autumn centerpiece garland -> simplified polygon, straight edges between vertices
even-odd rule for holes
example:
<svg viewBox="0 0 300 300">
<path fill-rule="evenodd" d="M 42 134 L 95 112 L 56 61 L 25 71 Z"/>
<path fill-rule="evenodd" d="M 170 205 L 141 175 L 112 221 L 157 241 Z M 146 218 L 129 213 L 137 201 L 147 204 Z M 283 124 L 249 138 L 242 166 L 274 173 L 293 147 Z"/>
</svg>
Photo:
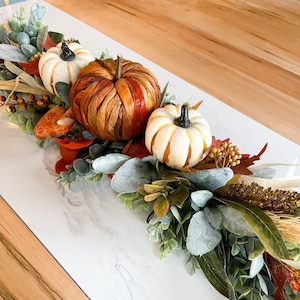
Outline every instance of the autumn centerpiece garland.
<svg viewBox="0 0 300 300">
<path fill-rule="evenodd" d="M 252 156 L 240 153 L 240 149 L 229 140 L 218 140 L 212 134 L 208 123 L 199 112 L 200 102 L 196 104 L 174 104 L 174 95 L 168 95 L 167 86 L 162 90 L 154 74 L 139 63 L 124 59 L 121 54 L 115 59 L 106 54 L 96 58 L 75 39 L 66 40 L 62 34 L 49 31 L 42 21 L 45 11 L 45 7 L 34 4 L 29 19 L 25 18 L 23 9 L 13 15 L 0 29 L 0 56 L 2 60 L 0 74 L 1 103 L 10 120 L 18 124 L 23 131 L 35 134 L 41 145 L 47 141 L 54 141 L 62 156 L 54 168 L 61 182 L 72 185 L 80 177 L 93 184 L 97 184 L 105 174 L 111 178 L 111 187 L 127 208 L 148 211 L 147 230 L 151 241 L 158 242 L 162 258 L 176 249 L 182 249 L 188 258 L 187 262 L 192 272 L 201 269 L 212 284 L 219 292 L 230 299 L 296 299 L 300 290 L 300 275 L 298 260 L 300 256 L 300 224 L 297 218 L 300 205 L 300 194 L 294 190 L 273 189 L 273 169 L 254 166 L 266 150 L 266 144 L 257 155 Z"/>
</svg>

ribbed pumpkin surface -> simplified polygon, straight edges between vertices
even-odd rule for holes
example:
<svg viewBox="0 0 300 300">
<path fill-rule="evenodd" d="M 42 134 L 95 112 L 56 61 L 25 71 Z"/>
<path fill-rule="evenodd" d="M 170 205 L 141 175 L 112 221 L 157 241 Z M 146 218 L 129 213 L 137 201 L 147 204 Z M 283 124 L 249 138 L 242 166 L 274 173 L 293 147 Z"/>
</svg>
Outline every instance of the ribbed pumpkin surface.
<svg viewBox="0 0 300 300">
<path fill-rule="evenodd" d="M 128 140 L 142 133 L 145 129 L 148 118 L 152 111 L 160 105 L 160 88 L 157 80 L 152 72 L 138 63 L 132 62 L 128 60 L 123 60 L 119 78 L 117 78 L 117 69 L 118 61 L 113 59 L 106 59 L 104 60 L 95 60 L 81 70 L 76 81 L 72 86 L 70 92 L 70 98 L 74 116 L 83 126 L 93 134 L 103 140 Z"/>
</svg>

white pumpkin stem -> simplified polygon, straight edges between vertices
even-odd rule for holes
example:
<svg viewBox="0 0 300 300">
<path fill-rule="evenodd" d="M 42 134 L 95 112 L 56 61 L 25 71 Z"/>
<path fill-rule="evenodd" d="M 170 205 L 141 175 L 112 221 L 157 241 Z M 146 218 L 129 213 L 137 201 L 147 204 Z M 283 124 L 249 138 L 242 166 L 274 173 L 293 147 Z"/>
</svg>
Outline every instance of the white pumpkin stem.
<svg viewBox="0 0 300 300">
<path fill-rule="evenodd" d="M 122 70 L 123 58 L 122 54 L 118 54 L 117 57 L 117 63 L 116 76 L 116 80 L 119 80 L 121 78 L 122 74 Z"/>
<path fill-rule="evenodd" d="M 191 125 L 191 123 L 189 119 L 189 109 L 188 105 L 184 104 L 181 108 L 181 116 L 174 120 L 175 125 L 176 125 L 183 128 L 189 128 Z"/>
<path fill-rule="evenodd" d="M 62 52 L 60 56 L 64 61 L 72 61 L 75 57 L 75 53 L 69 48 L 67 44 L 63 41 L 61 46 L 61 50 Z"/>
</svg>

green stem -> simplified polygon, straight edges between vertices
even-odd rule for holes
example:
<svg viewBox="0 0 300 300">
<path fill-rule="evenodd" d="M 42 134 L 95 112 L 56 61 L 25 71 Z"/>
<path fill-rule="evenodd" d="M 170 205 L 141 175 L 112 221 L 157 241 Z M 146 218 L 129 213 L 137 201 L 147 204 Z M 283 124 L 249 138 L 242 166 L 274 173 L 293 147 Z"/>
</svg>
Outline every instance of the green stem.
<svg viewBox="0 0 300 300">
<path fill-rule="evenodd" d="M 191 121 L 189 119 L 189 110 L 188 105 L 184 104 L 181 108 L 181 116 L 174 120 L 175 125 L 176 125 L 183 128 L 189 128 L 191 125 Z"/>
</svg>

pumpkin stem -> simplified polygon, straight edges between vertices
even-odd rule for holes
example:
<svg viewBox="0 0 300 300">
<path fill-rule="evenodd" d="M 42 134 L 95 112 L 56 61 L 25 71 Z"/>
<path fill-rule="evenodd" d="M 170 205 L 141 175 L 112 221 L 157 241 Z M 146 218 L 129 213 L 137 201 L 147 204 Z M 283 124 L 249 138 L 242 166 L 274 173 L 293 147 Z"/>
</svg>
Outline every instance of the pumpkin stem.
<svg viewBox="0 0 300 300">
<path fill-rule="evenodd" d="M 191 121 L 189 119 L 189 115 L 188 111 L 189 111 L 188 105 L 184 104 L 181 108 L 181 113 L 180 117 L 176 118 L 174 121 L 175 125 L 176 125 L 183 128 L 187 128 L 191 126 Z"/>
<path fill-rule="evenodd" d="M 115 79 L 118 80 L 121 78 L 122 74 L 122 68 L 123 58 L 122 54 L 118 54 L 117 57 L 117 64 L 116 75 Z"/>
<path fill-rule="evenodd" d="M 61 49 L 62 52 L 60 56 L 64 61 L 71 61 L 75 58 L 75 54 L 67 45 L 63 40 L 62 44 Z"/>
</svg>

